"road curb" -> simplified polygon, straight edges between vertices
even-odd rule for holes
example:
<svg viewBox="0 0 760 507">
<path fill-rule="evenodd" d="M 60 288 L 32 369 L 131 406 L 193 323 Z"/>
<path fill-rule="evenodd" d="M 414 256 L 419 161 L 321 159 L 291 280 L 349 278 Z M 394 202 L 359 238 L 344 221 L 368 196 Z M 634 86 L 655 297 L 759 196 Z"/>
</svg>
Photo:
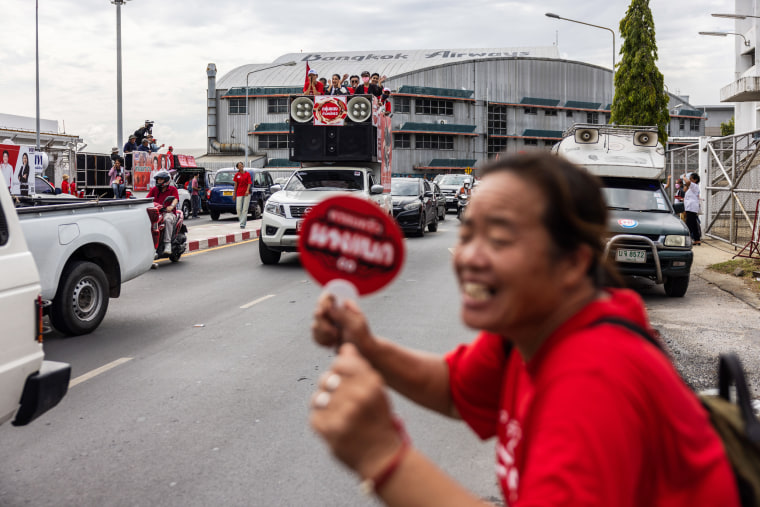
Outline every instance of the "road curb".
<svg viewBox="0 0 760 507">
<path fill-rule="evenodd" d="M 242 231 L 230 234 L 214 236 L 198 240 L 192 240 L 188 242 L 188 252 L 203 250 L 215 247 L 244 241 L 258 238 L 260 233 L 260 229 L 256 229 L 255 231 Z"/>
</svg>

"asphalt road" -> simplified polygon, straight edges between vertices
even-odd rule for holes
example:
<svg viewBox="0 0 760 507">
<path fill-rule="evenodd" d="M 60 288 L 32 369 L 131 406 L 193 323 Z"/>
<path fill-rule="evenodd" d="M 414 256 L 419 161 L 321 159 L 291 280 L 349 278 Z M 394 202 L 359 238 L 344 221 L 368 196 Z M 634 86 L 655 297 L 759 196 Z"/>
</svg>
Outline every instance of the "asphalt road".
<svg viewBox="0 0 760 507">
<path fill-rule="evenodd" d="M 295 254 L 285 255 L 279 266 L 261 266 L 254 241 L 184 256 L 178 264 L 167 263 L 124 285 L 121 298 L 112 301 L 105 321 L 89 336 L 64 339 L 54 331 L 46 336 L 46 357 L 71 363 L 75 380 L 105 365 L 108 369 L 72 387 L 60 405 L 25 428 L 0 425 L 0 505 L 70 506 L 109 505 L 152 506 L 260 505 L 265 506 L 340 506 L 375 505 L 358 491 L 356 479 L 341 468 L 307 426 L 308 402 L 318 377 L 330 364 L 334 353 L 311 344 L 308 330 L 315 300 L 321 290 L 304 273 Z M 443 352 L 475 335 L 458 322 L 455 283 L 448 265 L 458 223 L 452 214 L 436 233 L 407 240 L 407 265 L 391 287 L 361 302 L 377 332 L 418 348 Z M 394 406 L 406 423 L 415 445 L 467 486 L 485 498 L 498 496 L 493 474 L 493 443 L 480 443 L 466 427 L 394 398 Z"/>
<path fill-rule="evenodd" d="M 71 506 L 204 506 L 209 505 L 254 506 L 344 506 L 377 505 L 358 492 L 356 479 L 341 468 L 307 426 L 308 401 L 319 375 L 328 367 L 334 354 L 311 343 L 308 330 L 313 306 L 320 290 L 304 273 L 295 254 L 285 255 L 279 266 L 261 266 L 255 240 L 183 256 L 179 264 L 161 263 L 160 267 L 124 285 L 120 299 L 112 300 L 106 319 L 92 335 L 65 339 L 54 331 L 46 335 L 45 351 L 49 359 L 71 362 L 75 383 L 60 405 L 25 428 L 0 425 L 0 505 Z M 458 222 L 451 214 L 436 233 L 406 240 L 407 262 L 398 279 L 386 290 L 360 301 L 376 332 L 413 347 L 440 353 L 475 336 L 458 321 L 458 299 L 450 263 Z M 710 387 L 718 352 L 737 347 L 757 381 L 759 312 L 695 276 L 684 299 L 667 299 L 661 287 L 639 281 L 635 287 L 644 297 L 653 322 L 674 350 L 675 359 L 689 382 L 699 388 Z M 404 421 L 415 445 L 458 480 L 485 499 L 499 498 L 493 471 L 493 442 L 480 443 L 464 425 L 442 418 L 394 397 L 394 406 Z"/>
</svg>

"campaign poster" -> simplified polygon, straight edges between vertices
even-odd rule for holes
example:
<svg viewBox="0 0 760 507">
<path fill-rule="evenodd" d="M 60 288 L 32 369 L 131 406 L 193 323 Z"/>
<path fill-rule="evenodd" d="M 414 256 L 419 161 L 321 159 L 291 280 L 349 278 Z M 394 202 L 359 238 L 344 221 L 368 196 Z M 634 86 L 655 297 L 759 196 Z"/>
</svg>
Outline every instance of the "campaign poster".
<svg viewBox="0 0 760 507">
<path fill-rule="evenodd" d="M 315 126 L 343 126 L 347 115 L 347 96 L 316 96 L 313 112 Z"/>
<path fill-rule="evenodd" d="M 35 147 L 2 144 L 0 147 L 0 172 L 2 175 L 3 181 L 13 195 L 32 195 L 35 191 L 35 175 L 43 172 L 45 168 L 46 154 L 36 151 Z"/>
<path fill-rule="evenodd" d="M 133 168 L 134 172 L 133 181 L 133 187 L 134 191 L 149 191 L 155 184 L 155 175 L 161 170 L 165 170 L 171 173 L 175 170 L 167 168 L 168 162 L 167 157 L 163 154 L 153 153 L 141 151 L 137 151 L 133 153 Z"/>
<path fill-rule="evenodd" d="M 385 192 L 391 192 L 392 163 L 392 147 L 393 143 L 392 136 L 392 124 L 390 116 L 382 114 L 376 115 L 377 125 L 377 159 L 381 166 L 381 182 Z"/>
</svg>

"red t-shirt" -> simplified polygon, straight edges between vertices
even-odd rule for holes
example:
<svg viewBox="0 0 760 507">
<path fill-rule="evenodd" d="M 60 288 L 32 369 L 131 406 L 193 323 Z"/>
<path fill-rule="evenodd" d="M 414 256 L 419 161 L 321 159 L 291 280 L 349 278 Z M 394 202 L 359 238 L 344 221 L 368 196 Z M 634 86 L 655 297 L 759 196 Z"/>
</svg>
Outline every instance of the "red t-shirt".
<svg viewBox="0 0 760 507">
<path fill-rule="evenodd" d="M 460 346 L 446 356 L 450 371 L 450 391 L 460 415 L 482 439 L 498 436 L 496 474 L 509 507 L 566 506 L 667 507 L 739 506 L 734 476 L 719 439 L 697 397 L 685 385 L 666 356 L 641 336 L 615 324 L 588 325 L 604 316 L 617 316 L 650 328 L 640 297 L 630 290 L 610 290 L 610 300 L 592 302 L 554 332 L 527 365 L 514 348 L 506 360 L 501 336 L 482 332 L 472 344 Z"/>
<path fill-rule="evenodd" d="M 324 86 L 322 82 L 320 81 L 316 81 L 315 85 L 319 95 L 322 95 L 324 92 Z M 305 84 L 303 89 L 303 93 L 307 93 L 307 91 L 309 88 L 309 83 Z"/>
<path fill-rule="evenodd" d="M 61 184 L 61 192 L 64 194 L 68 194 L 70 193 L 70 189 L 68 180 L 63 180 Z"/>
<path fill-rule="evenodd" d="M 159 192 L 159 190 L 157 186 L 152 187 L 148 193 L 146 197 L 153 197 L 155 204 L 159 204 L 163 206 L 165 201 L 167 197 L 171 196 L 178 200 L 179 196 L 177 188 L 171 185 L 169 185 L 163 192 Z"/>
<path fill-rule="evenodd" d="M 246 193 L 249 189 L 249 187 L 252 183 L 250 173 L 244 170 L 243 172 L 236 172 L 233 179 L 236 185 L 235 192 L 235 197 L 245 196 Z"/>
</svg>

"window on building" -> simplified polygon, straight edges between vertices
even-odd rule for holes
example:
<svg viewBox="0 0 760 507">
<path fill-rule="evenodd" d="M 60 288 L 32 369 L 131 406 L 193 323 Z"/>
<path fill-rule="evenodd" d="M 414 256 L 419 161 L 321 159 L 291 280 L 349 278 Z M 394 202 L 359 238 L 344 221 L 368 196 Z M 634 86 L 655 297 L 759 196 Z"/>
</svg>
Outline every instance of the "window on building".
<svg viewBox="0 0 760 507">
<path fill-rule="evenodd" d="M 488 129 L 487 131 L 489 135 L 507 135 L 507 106 L 492 105 L 488 105 Z"/>
<path fill-rule="evenodd" d="M 288 98 L 269 98 L 267 102 L 267 112 L 270 114 L 275 114 L 288 113 Z"/>
<path fill-rule="evenodd" d="M 405 149 L 411 149 L 411 134 L 395 133 L 397 134 L 393 134 L 394 144 L 394 148 Z"/>
<path fill-rule="evenodd" d="M 453 101 L 436 99 L 425 99 L 417 98 L 415 101 L 415 113 L 425 115 L 438 115 L 453 116 Z"/>
<path fill-rule="evenodd" d="M 690 130 L 693 131 L 699 131 L 700 127 L 700 120 L 698 119 L 690 119 Z"/>
<path fill-rule="evenodd" d="M 680 118 L 679 121 L 679 129 L 683 131 L 684 129 L 685 131 L 685 120 L 684 118 Z"/>
<path fill-rule="evenodd" d="M 605 116 L 605 123 L 608 124 L 610 123 L 611 117 L 611 113 L 605 113 L 604 118 Z"/>
<path fill-rule="evenodd" d="M 566 117 L 571 118 L 573 117 L 573 111 L 571 110 L 567 110 L 566 113 Z"/>
<path fill-rule="evenodd" d="M 397 113 L 411 113 L 411 101 L 409 97 L 393 97 L 393 111 Z"/>
<path fill-rule="evenodd" d="M 544 146 L 551 147 L 557 142 L 553 140 L 544 140 L 543 142 Z"/>
<path fill-rule="evenodd" d="M 527 145 L 531 145 L 535 146 L 538 145 L 538 140 L 536 139 L 524 139 L 524 144 Z"/>
<path fill-rule="evenodd" d="M 504 138 L 488 138 L 487 150 L 489 158 L 492 158 L 495 154 L 503 152 L 507 149 L 507 145 L 508 139 Z"/>
<path fill-rule="evenodd" d="M 525 107 L 524 110 L 524 114 L 531 115 L 537 115 L 537 108 L 535 107 Z"/>
<path fill-rule="evenodd" d="M 544 112 L 545 116 L 556 116 L 558 115 L 558 111 L 555 109 L 545 109 Z"/>
<path fill-rule="evenodd" d="M 415 149 L 422 149 L 445 150 L 454 150 L 454 136 L 446 135 L 439 135 L 417 134 L 415 137 Z"/>
<path fill-rule="evenodd" d="M 233 98 L 229 100 L 229 114 L 246 114 L 246 104 L 247 98 Z"/>
<path fill-rule="evenodd" d="M 587 118 L 586 122 L 589 124 L 597 124 L 598 122 L 598 113 L 596 112 L 587 112 Z"/>
<path fill-rule="evenodd" d="M 258 135 L 258 144 L 260 149 L 288 149 L 288 134 L 270 134 L 268 135 Z"/>
</svg>

